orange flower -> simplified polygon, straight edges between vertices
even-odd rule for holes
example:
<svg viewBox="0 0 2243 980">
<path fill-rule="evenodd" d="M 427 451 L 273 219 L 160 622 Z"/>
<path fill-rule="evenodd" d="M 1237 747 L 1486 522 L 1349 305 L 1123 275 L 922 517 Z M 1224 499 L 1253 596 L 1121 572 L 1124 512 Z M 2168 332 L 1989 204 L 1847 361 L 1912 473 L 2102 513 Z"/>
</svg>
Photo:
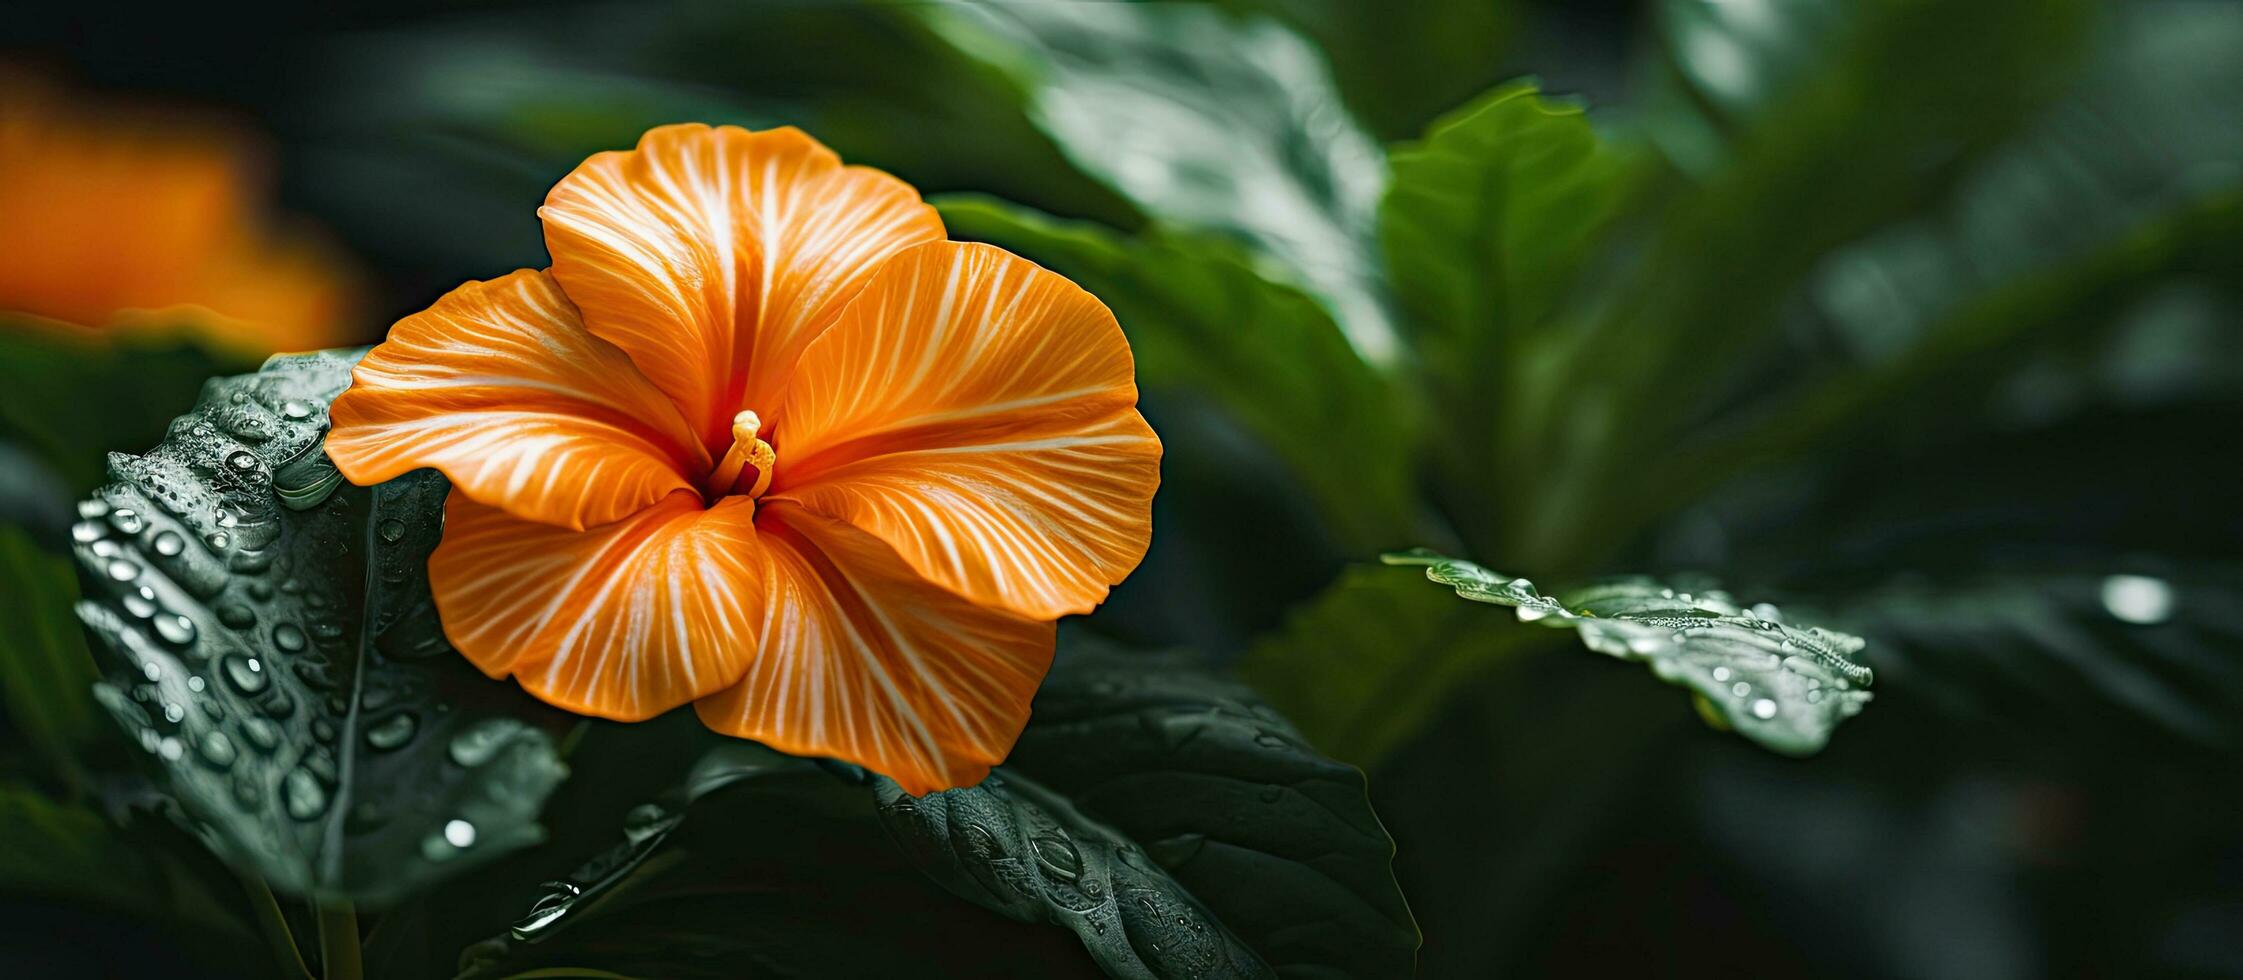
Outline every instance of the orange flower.
<svg viewBox="0 0 2243 980">
<path fill-rule="evenodd" d="M 648 131 L 634 151 L 596 154 L 553 188 L 541 213 L 553 267 L 465 285 L 403 322 L 355 368 L 353 386 L 334 403 L 327 450 L 348 478 L 364 485 L 433 466 L 453 480 L 444 539 L 429 563 L 435 598 L 451 641 L 491 677 L 510 675 L 543 700 L 582 713 L 635 721 L 691 701 L 708 726 L 786 751 L 863 763 L 917 793 L 976 782 L 1009 751 L 1052 655 L 1054 619 L 1091 610 L 1144 555 L 1161 447 L 1135 409 L 1133 358 L 1110 312 L 1066 279 L 992 246 L 946 242 L 940 220 L 911 187 L 880 171 L 848 166 L 803 132 L 678 125 Z"/>
<path fill-rule="evenodd" d="M 33 81 L 0 72 L 0 212 L 8 225 L 0 240 L 0 309 L 59 326 L 87 328 L 190 326 L 217 343 L 256 353 L 323 348 L 345 341 L 350 292 L 341 264 L 328 249 L 300 234 L 278 234 L 266 228 L 253 205 L 254 171 L 245 141 L 216 127 L 69 106 Z"/>
</svg>

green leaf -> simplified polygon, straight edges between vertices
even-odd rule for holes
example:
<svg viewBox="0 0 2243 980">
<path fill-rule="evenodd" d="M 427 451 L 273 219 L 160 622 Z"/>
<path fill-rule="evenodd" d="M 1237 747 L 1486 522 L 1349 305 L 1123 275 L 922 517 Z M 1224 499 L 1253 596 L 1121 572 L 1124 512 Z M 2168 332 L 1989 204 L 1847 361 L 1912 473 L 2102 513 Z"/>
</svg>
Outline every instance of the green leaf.
<svg viewBox="0 0 2243 980">
<path fill-rule="evenodd" d="M 915 798 L 851 765 L 797 761 L 740 741 L 712 752 L 668 799 L 633 811 L 622 843 L 554 883 L 508 934 L 470 949 L 465 973 L 480 978 L 539 968 L 593 968 L 668 976 L 735 975 L 750 949 L 780 973 L 798 956 L 826 964 L 813 972 L 858 975 L 910 962 L 939 975 L 1051 975 L 1085 958 L 1047 944 L 1057 936 L 1116 976 L 1407 976 L 1419 938 L 1391 871 L 1393 844 L 1369 806 L 1363 775 L 1310 751 L 1286 722 L 1243 688 L 1172 658 L 1070 648 L 1038 695 L 1032 720 L 1005 766 L 980 785 Z M 964 902 L 949 901 L 916 873 L 896 877 L 913 863 Z"/>
<path fill-rule="evenodd" d="M 958 48 L 1009 74 L 1028 94 L 1033 117 L 1079 168 L 1113 186 L 1158 220 L 1235 236 L 1251 245 L 1267 272 L 1305 288 L 1325 302 L 1358 351 L 1381 363 L 1398 353 L 1376 270 L 1371 235 L 1385 174 L 1378 148 L 1350 119 L 1315 48 L 1273 20 L 1236 17 L 1215 7 L 1192 4 L 958 4 L 913 8 Z"/>
<path fill-rule="evenodd" d="M 1621 202 L 1629 170 L 1627 157 L 1597 136 L 1580 104 L 1542 96 L 1532 81 L 1504 84 L 1434 123 L 1422 141 L 1398 146 L 1389 155 L 1393 178 L 1379 216 L 1387 264 L 1397 295 L 1412 318 L 1406 326 L 1437 370 L 1442 358 L 1494 354 L 1501 348 L 1473 346 L 1472 338 L 1517 335 L 1542 325 L 1576 276 L 1587 252 Z M 1497 363 L 1473 362 L 1462 366 L 1475 371 L 1505 366 Z"/>
<path fill-rule="evenodd" d="M 1073 931 L 1108 976 L 1128 978 L 1202 977 L 1273 977 L 1276 973 L 1127 836 L 1081 813 L 1063 797 L 1021 775 L 995 771 L 979 785 L 913 798 L 884 777 L 875 783 L 883 821 L 921 868 L 951 892 L 1019 921 L 1050 924 Z"/>
<path fill-rule="evenodd" d="M 459 959 L 462 978 L 513 976 L 647 976 L 678 977 L 909 975 L 939 977 L 1095 975 L 1064 933 L 1017 924 L 945 895 L 909 866 L 880 831 L 865 787 L 804 760 L 787 758 L 747 742 L 729 741 L 708 752 L 672 794 L 629 813 L 620 843 L 546 886 L 546 892 L 506 934 L 471 946 Z M 426 976 L 426 969 L 407 966 L 395 975 Z"/>
<path fill-rule="evenodd" d="M 113 483 L 84 504 L 72 535 L 88 598 L 78 612 L 100 642 L 108 678 L 97 695 L 157 768 L 161 786 L 224 857 L 281 889 L 370 902 L 391 901 L 463 868 L 541 839 L 536 812 L 565 771 L 540 725 L 558 717 L 511 685 L 486 679 L 446 644 L 427 585 L 425 561 L 441 533 L 445 480 L 424 470 L 369 489 L 345 484 L 321 449 L 328 402 L 347 385 L 355 352 L 275 357 L 256 374 L 214 380 L 162 445 L 142 456 L 112 455 Z"/>
<path fill-rule="evenodd" d="M 1504 413 L 1504 471 L 1542 473 L 1528 500 L 1505 504 L 1508 536 L 1480 535 L 1474 543 L 1565 574 L 1596 568 L 1682 501 L 1667 494 L 1648 500 L 1628 492 L 1644 460 L 1673 455 L 1673 444 L 1731 406 L 1751 403 L 1766 383 L 1783 381 L 1791 305 L 1831 252 L 1936 202 L 2063 91 L 2079 61 L 2092 19 L 2088 5 L 2070 0 L 1991 0 L 1960 5 L 1876 1 L 1858 5 L 1859 17 L 1808 62 L 1815 68 L 1744 119 L 1721 158 L 1690 183 L 1675 182 L 1665 206 L 1643 218 L 1651 233 L 1625 271 L 1602 282 L 1582 328 L 1559 335 L 1541 357 L 1535 388 Z"/>
<path fill-rule="evenodd" d="M 1424 567 L 1426 577 L 1473 601 L 1513 607 L 1520 621 L 1576 630 L 1587 648 L 1622 659 L 1645 663 L 1661 680 L 1691 690 L 1710 724 L 1734 730 L 1771 751 L 1805 756 L 1821 750 L 1838 723 L 1858 713 L 1870 698 L 1871 670 L 1857 660 L 1863 640 L 1839 631 L 1788 624 L 1772 605 L 1743 607 L 1719 591 L 1679 592 L 1646 579 L 1615 580 L 1554 597 L 1542 595 L 1531 582 L 1421 549 L 1381 556 L 1387 564 Z"/>
<path fill-rule="evenodd" d="M 995 242 L 1049 267 L 1084 287 L 1110 306 L 1130 339 L 1141 383 L 1150 390 L 1183 389 L 1214 401 L 1278 453 L 1348 544 L 1363 549 L 1386 547 L 1410 534 L 1419 508 L 1411 478 L 1414 435 L 1403 394 L 1360 357 L 1321 308 L 1304 293 L 1262 277 L 1236 244 L 1159 226 L 1135 240 L 1087 222 L 1066 222 L 988 198 L 952 196 L 936 202 L 953 238 Z"/>
<path fill-rule="evenodd" d="M 1524 493 L 1511 473 L 1526 452 L 1502 442 L 1526 432 L 1509 421 L 1532 402 L 1554 331 L 1579 325 L 1558 313 L 1634 182 L 1636 159 L 1601 140 L 1580 105 L 1542 97 L 1530 81 L 1502 86 L 1435 123 L 1423 141 L 1397 147 L 1390 156 L 1394 177 L 1380 214 L 1388 274 L 1408 315 L 1405 326 L 1439 409 L 1439 492 L 1455 497 L 1447 514 L 1469 540 L 1502 541 L 1505 530 L 1495 525 L 1514 505 L 1488 499 L 1489 492 Z"/>
<path fill-rule="evenodd" d="M 1324 592 L 1298 608 L 1280 628 L 1262 637 L 1246 652 L 1238 667 L 1241 677 L 1304 732 L 1309 742 L 1332 756 L 1362 766 L 1374 766 L 1430 722 L 1475 676 L 1536 637 L 1494 621 L 1487 610 L 1459 603 L 1405 575 L 1380 567 L 1351 566 Z"/>
<path fill-rule="evenodd" d="M 2231 654 L 2243 640 L 2243 572 L 2225 563 L 2132 561 L 2112 561 L 2113 571 L 2006 569 L 1933 581 L 1899 582 L 1823 601 L 1810 597 L 1798 600 L 1827 610 L 1824 615 L 1873 640 L 1888 677 L 1899 677 L 1914 695 L 1962 719 L 1999 719 L 2035 729 L 2049 725 L 2108 745 L 2112 733 L 2133 731 L 2227 753 L 2243 739 L 2243 672 Z"/>
<path fill-rule="evenodd" d="M 98 675 L 82 629 L 71 613 L 78 596 L 76 577 L 68 560 L 39 549 L 21 529 L 0 524 L 0 590 L 8 594 L 13 623 L 0 633 L 0 689 L 12 727 L 36 749 L 56 772 L 76 774 L 78 749 L 103 733 L 92 691 Z"/>
<path fill-rule="evenodd" d="M 1407 975 L 1419 942 L 1418 932 L 1390 867 L 1395 846 L 1372 809 L 1363 772 L 1314 752 L 1288 721 L 1245 686 L 1195 666 L 1190 659 L 1078 647 L 1056 665 L 1035 703 L 1035 718 L 1006 765 L 1066 795 L 1087 813 L 1132 836 L 1282 975 Z M 1312 933 L 1298 929 L 1306 921 L 1320 924 Z"/>
</svg>

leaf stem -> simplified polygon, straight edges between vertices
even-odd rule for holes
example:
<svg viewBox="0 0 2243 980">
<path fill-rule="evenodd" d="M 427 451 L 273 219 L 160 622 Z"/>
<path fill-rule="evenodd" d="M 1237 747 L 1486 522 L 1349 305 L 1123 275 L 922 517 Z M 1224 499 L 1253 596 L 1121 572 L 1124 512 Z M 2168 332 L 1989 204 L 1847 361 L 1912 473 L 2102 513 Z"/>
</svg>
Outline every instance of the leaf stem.
<svg viewBox="0 0 2243 980">
<path fill-rule="evenodd" d="M 346 901 L 321 901 L 317 907 L 322 969 L 322 980 L 361 980 L 363 975 L 359 930 L 354 906 Z"/>
<path fill-rule="evenodd" d="M 269 886 L 262 877 L 242 873 L 239 877 L 248 896 L 252 913 L 260 932 L 265 938 L 282 975 L 295 980 L 310 980 L 311 974 L 303 960 L 285 916 Z"/>
</svg>

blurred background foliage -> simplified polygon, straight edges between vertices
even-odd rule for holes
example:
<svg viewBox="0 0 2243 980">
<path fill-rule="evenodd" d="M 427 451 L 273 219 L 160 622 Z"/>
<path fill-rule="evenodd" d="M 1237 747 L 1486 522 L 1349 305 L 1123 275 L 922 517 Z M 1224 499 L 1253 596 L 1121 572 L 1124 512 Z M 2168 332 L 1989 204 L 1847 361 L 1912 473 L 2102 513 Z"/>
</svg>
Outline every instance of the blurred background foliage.
<svg viewBox="0 0 2243 980">
<path fill-rule="evenodd" d="M 359 342 L 463 280 L 545 263 L 534 205 L 575 162 L 666 121 L 795 126 L 930 193 L 955 237 L 997 242 L 1074 278 L 1114 307 L 1137 352 L 1146 413 L 1168 446 L 1152 555 L 1074 635 L 1177 650 L 1249 682 L 1322 752 L 1366 769 L 1433 977 L 1613 973 L 1995 977 L 2243 974 L 2243 789 L 2235 778 L 2243 685 L 2243 518 L 2235 506 L 2243 394 L 2243 5 L 2051 0 L 1455 0 L 963 5 L 661 2 L 623 4 L 348 4 L 255 17 L 75 5 L 10 14 L 6 61 L 88 93 L 229 119 L 264 138 L 274 209 L 323 226 L 364 277 Z M 0 329 L 0 492 L 8 613 L 0 832 L 13 842 L 0 867 L 0 957 L 64 968 L 139 954 L 185 956 L 215 975 L 265 967 L 241 942 L 273 907 L 140 804 L 115 734 L 95 724 L 59 541 L 105 450 L 151 446 L 205 378 L 255 362 L 163 331 L 65 332 L 21 322 Z M 1786 759 L 1703 725 L 1675 691 L 1374 558 L 1420 544 L 1560 586 L 1619 571 L 1704 580 L 1866 638 L 1876 700 L 1811 760 Z M 605 846 L 627 810 L 682 778 L 700 746 L 657 723 L 585 739 L 546 817 L 552 838 L 381 922 L 367 940 L 375 973 L 427 976 L 522 914 L 549 879 Z M 987 915 L 901 939 L 969 973 L 972 934 L 1012 966 L 1068 943 Z M 892 909 L 934 893 L 888 854 L 829 871 Z M 804 833 L 802 814 L 758 812 L 723 849 Z M 841 942 L 876 944 L 891 916 L 834 902 Z M 765 850 L 770 881 L 812 878 L 796 856 Z M 124 935 L 114 946 L 55 951 L 53 936 Z"/>
</svg>

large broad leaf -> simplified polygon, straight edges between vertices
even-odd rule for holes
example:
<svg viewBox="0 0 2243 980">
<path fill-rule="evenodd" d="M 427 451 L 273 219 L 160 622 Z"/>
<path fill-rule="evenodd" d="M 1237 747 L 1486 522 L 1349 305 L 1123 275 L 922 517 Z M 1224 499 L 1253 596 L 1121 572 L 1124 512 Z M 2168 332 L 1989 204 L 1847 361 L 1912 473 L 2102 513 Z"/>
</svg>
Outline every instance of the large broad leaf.
<svg viewBox="0 0 2243 980">
<path fill-rule="evenodd" d="M 954 900 L 914 871 L 881 832 L 858 774 L 843 777 L 742 741 L 709 749 L 674 792 L 630 812 L 618 844 L 557 879 L 507 933 L 469 947 L 458 959 L 461 977 L 617 975 L 679 977 L 906 975 L 932 977 L 1096 975 L 1065 934 L 1021 924 Z M 428 975 L 425 966 L 403 965 L 392 972 L 401 978 Z M 391 956 L 377 935 L 373 957 Z"/>
<path fill-rule="evenodd" d="M 1066 222 L 984 197 L 949 197 L 938 201 L 946 225 L 956 238 L 988 241 L 1010 248 L 1070 278 L 1112 306 L 1132 345 L 1141 383 L 1150 390 L 1183 389 L 1219 404 L 1282 457 L 1347 545 L 1364 549 L 1386 547 L 1413 528 L 1418 508 L 1410 475 L 1414 433 L 1402 393 L 1361 358 L 1308 295 L 1260 276 L 1239 247 L 1220 239 L 1157 227 L 1134 240 L 1088 222 Z"/>
<path fill-rule="evenodd" d="M 1017 918 L 1054 922 L 1075 931 L 1103 966 L 1118 976 L 1407 976 L 1419 936 L 1391 873 L 1393 845 L 1369 805 L 1361 772 L 1314 753 L 1285 720 L 1243 687 L 1169 658 L 1080 649 L 1063 657 L 1037 698 L 1033 722 L 998 775 L 980 786 L 911 798 L 884 787 L 882 817 L 937 880 L 966 897 Z"/>
<path fill-rule="evenodd" d="M 1350 119 L 1315 48 L 1273 20 L 1236 17 L 1215 7 L 1192 4 L 976 3 L 917 7 L 939 34 L 1009 75 L 1029 93 L 1032 115 L 1078 167 L 1110 184 L 1155 217 L 1186 226 L 1229 233 L 1251 244 L 1271 270 L 1323 298 L 1359 351 L 1379 362 L 1397 353 L 1369 241 L 1385 173 L 1377 147 Z"/>
<path fill-rule="evenodd" d="M 915 963 L 914 971 L 939 975 L 1064 975 L 1092 963 L 1123 977 L 1407 976 L 1419 938 L 1390 870 L 1393 844 L 1370 809 L 1361 772 L 1309 751 L 1289 725 L 1244 689 L 1168 658 L 1070 649 L 1038 696 L 1032 723 L 1006 765 L 978 786 L 910 798 L 891 782 L 848 766 L 788 759 L 743 743 L 710 754 L 670 799 L 635 811 L 622 843 L 556 882 L 507 936 L 476 946 L 464 961 L 470 976 L 496 976 L 537 968 L 594 968 L 670 976 L 737 975 L 747 964 L 855 974 Z M 919 875 L 896 876 L 906 856 L 945 889 L 971 902 L 928 903 Z M 1053 952 L 1053 936 L 1089 950 Z"/>
<path fill-rule="evenodd" d="M 211 381 L 195 409 L 175 422 L 165 443 L 143 456 L 112 455 L 112 484 L 84 503 L 72 534 L 88 597 L 78 609 L 108 658 L 100 698 L 161 772 L 162 785 L 224 857 L 286 890 L 372 901 L 392 900 L 458 869 L 540 839 L 536 811 L 565 772 L 540 725 L 556 717 L 516 688 L 484 677 L 448 647 L 429 592 L 424 562 L 441 534 L 446 481 L 426 470 L 369 489 L 346 485 L 322 452 L 327 403 L 347 385 L 355 353 L 274 358 L 259 373 Z"/>
<path fill-rule="evenodd" d="M 1019 921 L 1055 925 L 1073 932 L 1108 976 L 1127 978 L 1214 977 L 1271 977 L 1276 973 L 1126 835 L 1083 814 L 1066 799 L 1025 776 L 999 771 L 976 786 L 914 798 L 886 778 L 875 783 L 883 820 L 917 863 L 949 891 Z"/>
<path fill-rule="evenodd" d="M 1720 591 L 1679 592 L 1646 579 L 1616 580 L 1556 596 L 1542 595 L 1531 582 L 1490 571 L 1473 563 L 1421 550 L 1382 556 L 1388 564 L 1424 567 L 1427 579 L 1450 587 L 1465 599 L 1515 608 L 1519 621 L 1575 630 L 1589 650 L 1644 663 L 1663 681 L 1689 689 L 1711 724 L 1733 729 L 1767 749 L 1794 756 L 1819 752 L 1838 723 L 1858 713 L 1869 699 L 1873 673 L 1856 658 L 1864 641 L 1847 633 L 1786 623 L 1778 609 L 1763 603 L 1745 608 Z"/>
</svg>

